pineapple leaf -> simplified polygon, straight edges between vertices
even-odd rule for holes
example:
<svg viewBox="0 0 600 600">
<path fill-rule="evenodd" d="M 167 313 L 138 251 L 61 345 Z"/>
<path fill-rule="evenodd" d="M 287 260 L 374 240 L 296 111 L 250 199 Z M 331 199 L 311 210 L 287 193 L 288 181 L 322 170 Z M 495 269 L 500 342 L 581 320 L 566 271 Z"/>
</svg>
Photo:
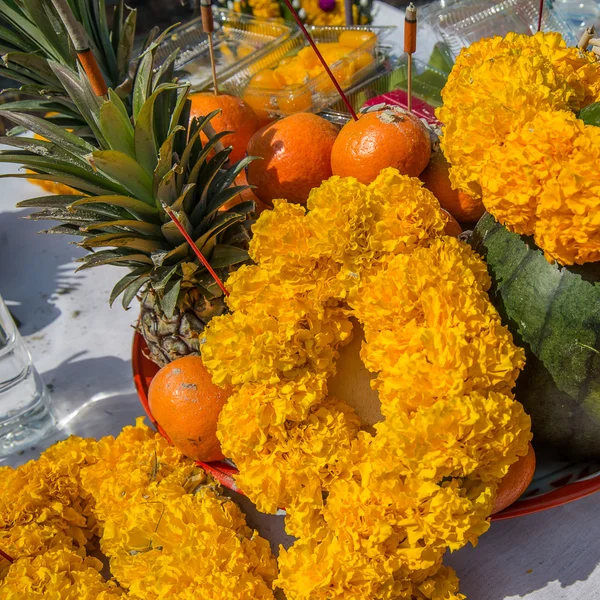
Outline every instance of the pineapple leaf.
<svg viewBox="0 0 600 600">
<path fill-rule="evenodd" d="M 211 240 L 215 239 L 220 233 L 224 231 L 236 222 L 245 220 L 245 215 L 234 213 L 221 213 L 216 217 L 208 227 L 203 222 L 194 232 L 192 236 L 195 240 L 196 244 L 202 253 L 206 254 L 204 248 L 209 242 Z"/>
<path fill-rule="evenodd" d="M 114 185 L 100 175 L 79 166 L 61 160 L 56 156 L 53 157 L 41 156 L 24 151 L 0 151 L 0 163 L 14 163 L 21 164 L 33 170 L 37 173 L 66 175 L 91 184 L 95 186 Z"/>
<path fill-rule="evenodd" d="M 155 291 L 160 293 L 164 290 L 171 279 L 176 273 L 180 265 L 176 265 L 174 266 L 160 266 L 154 269 L 152 274 L 150 278 L 152 287 Z"/>
<path fill-rule="evenodd" d="M 0 137 L 0 143 L 27 151 L 31 156 L 38 156 L 47 159 L 50 167 L 54 166 L 58 162 L 70 165 L 93 174 L 93 171 L 89 165 L 80 159 L 76 159 L 73 155 L 65 151 L 59 145 L 47 141 L 21 137 L 9 136 L 7 137 Z M 10 154 L 10 151 L 0 151 L 3 154 Z"/>
<path fill-rule="evenodd" d="M 172 281 L 167 284 L 166 291 L 160 298 L 160 304 L 163 311 L 169 320 L 172 318 L 177 304 L 181 287 L 181 280 L 177 279 L 176 281 Z"/>
<path fill-rule="evenodd" d="M 7 21 L 8 21 L 31 42 L 36 46 L 43 49 L 56 60 L 61 60 L 62 56 L 45 36 L 38 26 L 30 20 L 21 12 L 15 10 L 7 4 L 9 3 L 4 0 L 0 2 L 0 12 Z"/>
<path fill-rule="evenodd" d="M 95 149 L 94 147 L 79 137 L 39 117 L 22 113 L 5 110 L 0 106 L 0 115 L 4 115 L 8 119 L 45 138 L 57 144 L 78 158 L 82 158 L 83 154 L 87 154 Z"/>
<path fill-rule="evenodd" d="M 134 44 L 137 14 L 137 10 L 131 10 L 125 20 L 118 41 L 117 60 L 118 74 L 119 80 L 124 79 L 127 75 L 132 52 Z M 116 32 L 113 32 L 113 44 L 115 38 L 117 38 Z"/>
<path fill-rule="evenodd" d="M 194 151 L 198 146 L 199 142 L 198 141 L 203 128 L 206 124 L 220 112 L 219 108 L 201 119 L 194 118 L 190 126 L 190 136 L 181 157 L 180 163 L 184 171 L 187 169 L 191 154 L 195 155 Z"/>
<path fill-rule="evenodd" d="M 165 263 L 170 264 L 174 262 L 178 262 L 184 259 L 188 254 L 190 250 L 188 243 L 184 242 L 172 250 L 158 255 L 158 253 L 153 253 L 152 258 L 154 263 L 159 266 Z"/>
<path fill-rule="evenodd" d="M 148 96 L 151 80 L 153 59 L 151 53 L 146 53 L 143 57 L 138 67 L 134 82 L 133 97 L 133 111 L 134 121 L 136 121 Z"/>
<path fill-rule="evenodd" d="M 145 276 L 147 280 L 148 271 L 148 267 L 138 267 L 119 280 L 112 290 L 109 299 L 109 304 L 111 307 L 116 299 L 134 282 Z M 137 294 L 139 288 L 135 289 Z"/>
<path fill-rule="evenodd" d="M 105 63 L 113 81 L 117 81 L 118 75 L 117 60 L 110 39 L 110 31 L 107 24 L 105 0 L 94 0 L 92 3 L 94 22 L 97 26 L 97 46 L 102 49 L 103 54 L 105 58 Z"/>
<path fill-rule="evenodd" d="M 142 107 L 136 119 L 134 133 L 135 155 L 137 160 L 146 170 L 150 174 L 154 173 L 158 160 L 158 150 L 154 125 L 154 106 L 158 96 L 168 90 L 177 89 L 177 84 L 164 84 L 154 91 L 146 101 Z"/>
<path fill-rule="evenodd" d="M 193 205 L 194 197 L 194 192 L 196 188 L 196 184 L 189 184 L 184 187 L 181 194 L 173 204 L 171 207 L 176 212 L 182 211 L 187 214 Z"/>
<path fill-rule="evenodd" d="M 163 237 L 172 245 L 179 245 L 185 239 L 173 221 L 168 221 L 162 225 L 161 229 Z M 177 216 L 180 222 L 186 230 L 188 234 L 192 232 L 192 227 L 185 213 L 179 212 Z"/>
<path fill-rule="evenodd" d="M 12 30 L 0 25 L 0 39 L 12 46 L 12 50 L 19 49 L 28 52 L 35 52 L 37 48 L 35 44 L 31 43 L 27 38 L 16 30 Z"/>
<path fill-rule="evenodd" d="M 152 261 L 148 256 L 129 249 L 117 248 L 119 249 L 103 250 L 94 252 L 75 261 L 83 263 L 76 271 L 80 271 L 108 264 L 120 266 L 129 266 L 133 265 L 140 266 L 146 265 L 152 267 Z"/>
<path fill-rule="evenodd" d="M 92 153 L 88 160 L 96 168 L 121 185 L 125 189 L 136 198 L 154 206 L 154 200 L 152 192 L 152 180 L 150 176 L 139 164 L 136 160 L 121 152 L 114 150 L 103 150 Z"/>
<path fill-rule="evenodd" d="M 174 76 L 174 64 L 180 49 L 176 49 L 169 55 L 156 71 L 153 78 L 152 87 L 156 89 L 160 84 L 167 83 L 172 83 Z"/>
<path fill-rule="evenodd" d="M 40 99 L 29 99 L 10 102 L 2 104 L 2 110 L 6 111 L 27 112 L 37 112 L 45 114 L 49 112 L 59 112 L 70 115 L 79 119 L 79 114 L 74 108 L 72 104 L 61 99 L 52 100 Z"/>
<path fill-rule="evenodd" d="M 159 223 L 160 221 L 158 210 L 154 207 L 144 202 L 125 196 L 94 196 L 80 199 L 72 203 L 72 207 L 76 207 L 82 205 L 97 204 L 124 209 L 137 219 L 152 222 Z"/>
<path fill-rule="evenodd" d="M 72 225 L 66 224 L 62 224 L 47 230 L 43 230 L 38 233 L 43 234 L 49 234 L 53 235 L 57 234 L 64 235 L 73 235 L 79 237 L 84 237 L 90 234 L 80 232 L 79 227 Z"/>
<path fill-rule="evenodd" d="M 61 20 L 60 20 L 51 3 L 45 2 L 42 0 L 22 0 L 30 19 L 44 36 L 49 41 L 60 57 L 62 61 L 68 64 L 72 62 L 74 58 L 71 52 L 71 48 L 69 44 L 70 39 Z"/>
<path fill-rule="evenodd" d="M 74 199 L 84 198 L 82 196 L 70 195 L 51 195 L 47 196 L 39 197 L 25 200 L 18 202 L 16 206 L 20 208 L 66 208 L 71 205 Z"/>
<path fill-rule="evenodd" d="M 124 115 L 120 107 L 114 99 L 111 98 L 100 107 L 99 115 L 100 113 L 99 123 L 104 137 L 110 149 L 122 152 L 135 159 L 134 134 L 133 127 L 128 116 Z"/>
<path fill-rule="evenodd" d="M 228 189 L 242 170 L 252 162 L 257 157 L 247 156 L 227 169 L 222 171 L 216 175 L 212 183 L 210 193 L 213 194 L 218 194 Z M 209 205 L 208 211 L 215 210 Z"/>
<path fill-rule="evenodd" d="M 238 247 L 224 244 L 219 244 L 214 247 L 211 257 L 210 263 L 213 268 L 223 268 L 243 262 L 249 259 L 248 251 Z"/>
<path fill-rule="evenodd" d="M 94 216 L 92 225 L 87 226 L 82 229 L 85 231 L 94 231 L 115 228 L 120 231 L 138 233 L 145 237 L 154 238 L 161 238 L 162 236 L 160 226 L 141 221 L 126 219 L 122 219 L 107 221 L 97 222 L 97 217 Z"/>
<path fill-rule="evenodd" d="M 61 174 L 56 171 L 42 174 L 38 173 L 8 174 L 0 174 L 0 178 L 21 178 L 60 183 L 73 188 L 79 191 L 97 195 L 114 193 L 114 190 L 96 186 L 78 178 Z"/>
<path fill-rule="evenodd" d="M 3 56 L 4 64 L 11 69 L 11 62 L 20 67 L 26 69 L 25 74 L 32 73 L 33 75 L 32 79 L 35 77 L 39 79 L 41 83 L 50 87 L 60 89 L 61 84 L 52 70 L 49 66 L 47 60 L 37 55 L 18 52 L 9 52 Z"/>
<path fill-rule="evenodd" d="M 122 305 L 125 310 L 128 310 L 130 305 L 132 301 L 139 291 L 148 280 L 148 276 L 140 276 L 140 277 L 130 284 L 130 285 L 125 291 L 123 295 L 122 301 Z"/>
<path fill-rule="evenodd" d="M 105 233 L 107 234 L 95 235 L 85 239 L 82 243 L 78 244 L 87 249 L 107 247 L 126 248 L 136 250 L 149 255 L 153 252 L 160 249 L 166 249 L 163 241 L 159 240 L 139 238 L 126 233 Z"/>
<path fill-rule="evenodd" d="M 113 51 L 116 56 L 118 51 L 124 24 L 124 15 L 125 9 L 124 0 L 118 0 L 114 8 L 113 15 L 113 23 L 112 30 L 110 35 Z"/>
<path fill-rule="evenodd" d="M 88 223 L 94 223 L 97 219 L 97 214 L 87 211 L 70 211 L 67 209 L 53 208 L 30 214 L 24 217 L 26 220 L 57 220 L 63 223 L 67 223 L 76 225 L 80 225 Z"/>
<path fill-rule="evenodd" d="M 99 125 L 99 109 L 102 101 L 97 97 L 91 89 L 89 82 L 86 76 L 80 77 L 69 69 L 55 62 L 51 61 L 49 64 L 59 79 L 62 85 L 93 132 L 101 147 L 107 147 L 107 144 Z"/>
<path fill-rule="evenodd" d="M 178 196 L 176 184 L 176 174 L 179 169 L 179 165 L 174 165 L 165 175 L 159 184 L 156 195 L 156 205 L 159 209 L 163 217 L 167 218 L 161 205 L 161 201 L 165 202 L 169 207 L 176 200 Z"/>
<path fill-rule="evenodd" d="M 129 120 L 131 125 L 131 118 L 123 101 L 115 91 L 109 88 L 108 92 L 109 100 L 114 103 L 121 112 L 124 117 Z"/>
<path fill-rule="evenodd" d="M 153 175 L 153 190 L 155 194 L 157 193 L 159 184 L 167 173 L 170 171 L 173 166 L 173 146 L 175 137 L 179 131 L 184 131 L 184 127 L 177 127 L 165 140 L 160 148 L 158 162 Z"/>
</svg>

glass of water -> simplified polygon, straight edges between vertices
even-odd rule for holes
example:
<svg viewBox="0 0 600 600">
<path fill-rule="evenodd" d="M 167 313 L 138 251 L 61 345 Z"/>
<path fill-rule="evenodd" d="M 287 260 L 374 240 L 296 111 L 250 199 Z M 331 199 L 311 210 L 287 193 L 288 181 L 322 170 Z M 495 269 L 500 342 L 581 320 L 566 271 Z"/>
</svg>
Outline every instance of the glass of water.
<svg viewBox="0 0 600 600">
<path fill-rule="evenodd" d="M 1 296 L 0 298 L 0 458 L 34 445 L 54 428 L 55 421 L 50 409 L 48 391 L 34 366 L 30 355 Z"/>
</svg>

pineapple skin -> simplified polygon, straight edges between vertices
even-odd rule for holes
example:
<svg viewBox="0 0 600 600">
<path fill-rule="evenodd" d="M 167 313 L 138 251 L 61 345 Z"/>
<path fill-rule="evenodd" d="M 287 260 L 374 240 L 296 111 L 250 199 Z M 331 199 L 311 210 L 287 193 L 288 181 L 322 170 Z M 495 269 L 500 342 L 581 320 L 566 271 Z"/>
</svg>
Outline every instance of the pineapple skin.
<svg viewBox="0 0 600 600">
<path fill-rule="evenodd" d="M 141 309 L 138 330 L 144 337 L 149 351 L 149 358 L 161 367 L 177 359 L 190 355 L 200 355 L 199 339 L 209 321 L 214 317 L 225 313 L 227 308 L 223 297 L 208 299 L 197 290 L 193 289 L 188 292 L 175 310 L 171 319 L 162 311 L 159 298 L 152 288 L 148 288 L 141 298 L 140 303 Z"/>
</svg>

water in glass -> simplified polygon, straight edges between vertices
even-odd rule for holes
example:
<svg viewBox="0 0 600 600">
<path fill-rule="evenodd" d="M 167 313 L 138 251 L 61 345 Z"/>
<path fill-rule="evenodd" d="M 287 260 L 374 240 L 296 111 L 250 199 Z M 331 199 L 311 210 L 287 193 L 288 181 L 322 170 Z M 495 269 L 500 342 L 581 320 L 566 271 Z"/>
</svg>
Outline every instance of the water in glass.
<svg viewBox="0 0 600 600">
<path fill-rule="evenodd" d="M 0 298 L 0 458 L 34 445 L 54 428 L 55 422 L 49 406 L 49 394 L 33 364 L 31 357 L 1 297 Z"/>
</svg>

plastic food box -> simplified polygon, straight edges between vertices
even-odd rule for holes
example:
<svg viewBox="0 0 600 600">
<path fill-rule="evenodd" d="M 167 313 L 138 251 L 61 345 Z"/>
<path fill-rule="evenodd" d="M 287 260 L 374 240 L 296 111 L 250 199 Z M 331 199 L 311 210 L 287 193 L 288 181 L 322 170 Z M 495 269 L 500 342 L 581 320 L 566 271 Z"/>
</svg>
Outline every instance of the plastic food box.
<svg viewBox="0 0 600 600">
<path fill-rule="evenodd" d="M 297 32 L 267 55 L 246 65 L 221 84 L 223 91 L 242 97 L 263 117 L 274 118 L 298 112 L 318 112 L 336 100 L 338 96 L 336 89 L 325 71 L 293 87 L 289 86 L 284 89 L 274 89 L 248 85 L 253 76 L 261 71 L 277 67 L 283 58 L 292 57 L 308 45 L 301 32 Z M 355 48 L 339 60 L 328 65 L 344 89 L 348 89 L 372 75 L 386 60 L 390 49 L 380 43 L 396 29 L 394 26 L 382 27 L 359 26 L 353 27 L 313 26 L 308 29 L 316 43 L 337 43 L 340 34 L 346 31 L 368 31 L 377 34 L 377 41 L 370 40 Z M 367 52 L 373 59 L 361 67 L 355 68 L 357 59 L 365 56 Z"/>
<path fill-rule="evenodd" d="M 421 22 L 430 26 L 448 45 L 455 56 L 465 47 L 483 38 L 497 36 L 503 36 L 510 32 L 525 34 L 534 34 L 537 30 L 540 0 L 505 0 L 493 3 L 485 0 L 439 0 L 422 9 Z M 566 22 L 558 12 L 545 8 L 542 21 L 542 31 L 555 31 L 561 33 L 568 45 L 575 45 L 577 41 L 576 36 Z"/>
<path fill-rule="evenodd" d="M 243 14 L 213 8 L 214 24 L 213 40 L 216 62 L 216 70 L 219 82 L 223 81 L 240 71 L 251 68 L 251 65 L 280 46 L 297 31 L 295 26 L 287 22 L 259 19 Z M 162 63 L 174 50 L 179 50 L 175 65 L 181 80 L 191 83 L 193 91 L 212 88 L 212 76 L 209 49 L 208 36 L 203 32 L 201 18 L 196 18 L 175 29 L 157 50 L 157 57 Z"/>
<path fill-rule="evenodd" d="M 354 110 L 358 111 L 365 105 L 381 102 L 407 107 L 408 71 L 407 58 L 404 54 L 393 69 L 380 70 L 367 80 L 349 90 L 347 96 Z M 434 111 L 436 107 L 441 106 L 441 91 L 447 79 L 448 74 L 435 68 L 428 64 L 413 58 L 413 112 L 431 123 L 436 123 Z M 342 101 L 338 100 L 322 112 L 322 116 L 341 125 L 352 117 Z"/>
</svg>

